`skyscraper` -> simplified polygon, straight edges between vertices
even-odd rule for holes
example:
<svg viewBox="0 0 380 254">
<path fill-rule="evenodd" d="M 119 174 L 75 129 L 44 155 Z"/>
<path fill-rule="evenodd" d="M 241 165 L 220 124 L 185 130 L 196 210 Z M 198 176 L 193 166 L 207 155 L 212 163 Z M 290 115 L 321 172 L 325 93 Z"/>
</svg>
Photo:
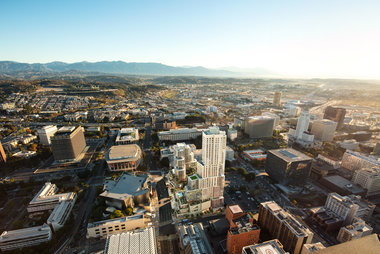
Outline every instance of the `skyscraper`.
<svg viewBox="0 0 380 254">
<path fill-rule="evenodd" d="M 338 123 L 337 128 L 337 130 L 339 130 L 343 127 L 344 123 L 345 113 L 346 115 L 346 109 L 342 108 L 337 108 L 329 106 L 327 107 L 326 108 L 324 114 L 324 119 L 328 119 L 334 121 Z"/>
<path fill-rule="evenodd" d="M 334 137 L 335 132 L 337 125 L 337 123 L 331 120 L 325 119 L 321 120 L 317 120 L 313 121 L 311 131 L 312 134 L 314 134 L 315 139 L 319 140 L 323 142 L 328 141 L 332 141 Z"/>
<path fill-rule="evenodd" d="M 296 139 L 302 139 L 303 133 L 307 131 L 309 126 L 310 119 L 310 115 L 308 111 L 303 111 L 301 114 L 301 115 L 298 120 L 295 132 L 295 135 L 294 135 Z"/>
<path fill-rule="evenodd" d="M 277 106 L 281 106 L 281 100 L 282 92 L 278 91 L 277 90 L 274 94 L 273 103 L 273 105 Z"/>
<path fill-rule="evenodd" d="M 224 188 L 225 177 L 224 173 L 225 171 L 226 137 L 225 131 L 220 131 L 218 127 L 211 127 L 202 133 L 202 159 L 197 164 L 197 174 L 188 177 L 187 195 L 187 199 L 191 201 L 201 199 L 202 201 L 211 200 L 211 207 L 215 209 L 223 206 L 224 202 L 223 192 Z"/>
<path fill-rule="evenodd" d="M 76 127 L 69 126 L 65 127 L 61 127 L 51 139 L 51 145 L 53 153 L 55 160 L 63 162 L 68 161 L 72 161 L 76 160 L 86 147 L 86 143 L 82 127 Z"/>
<path fill-rule="evenodd" d="M 2 145 L 0 141 L 0 164 L 5 163 L 6 161 L 6 155 Z"/>
</svg>

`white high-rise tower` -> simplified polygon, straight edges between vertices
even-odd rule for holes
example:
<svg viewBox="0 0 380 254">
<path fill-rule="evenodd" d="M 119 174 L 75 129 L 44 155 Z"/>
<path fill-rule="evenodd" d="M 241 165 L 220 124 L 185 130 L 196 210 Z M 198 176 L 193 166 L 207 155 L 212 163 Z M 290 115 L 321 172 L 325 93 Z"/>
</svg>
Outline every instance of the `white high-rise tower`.
<svg viewBox="0 0 380 254">
<path fill-rule="evenodd" d="M 301 115 L 298 120 L 294 136 L 295 136 L 296 139 L 302 139 L 303 135 L 304 132 L 308 130 L 310 119 L 310 115 L 308 111 L 303 111 L 301 114 Z"/>
<path fill-rule="evenodd" d="M 222 207 L 224 203 L 224 199 L 223 194 L 225 178 L 224 172 L 225 172 L 226 136 L 225 131 L 220 131 L 218 127 L 211 127 L 202 133 L 202 160 L 197 163 L 197 174 L 188 177 L 188 190 L 187 199 L 192 200 L 200 199 L 204 201 L 210 200 L 212 208 Z"/>
</svg>

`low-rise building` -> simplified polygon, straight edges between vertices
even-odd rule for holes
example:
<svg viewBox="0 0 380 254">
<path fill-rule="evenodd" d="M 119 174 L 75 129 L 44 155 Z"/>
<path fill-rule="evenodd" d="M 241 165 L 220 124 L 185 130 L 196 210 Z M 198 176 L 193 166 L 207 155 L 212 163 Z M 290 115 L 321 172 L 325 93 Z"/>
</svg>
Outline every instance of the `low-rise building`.
<svg viewBox="0 0 380 254">
<path fill-rule="evenodd" d="M 142 152 L 140 147 L 136 144 L 130 144 L 126 145 L 121 145 L 113 146 L 106 152 L 105 159 L 107 164 L 110 171 L 133 171 L 137 169 L 140 164 L 142 157 Z"/>
<path fill-rule="evenodd" d="M 122 253 L 145 254 L 158 254 L 155 230 L 152 226 L 148 228 L 142 229 L 122 233 L 118 234 L 114 234 L 108 237 L 106 243 L 105 247 L 104 254 L 118 254 Z"/>
<path fill-rule="evenodd" d="M 134 208 L 136 206 L 142 206 L 144 207 L 149 206 L 150 200 L 150 189 L 147 182 L 147 176 L 145 175 L 135 176 L 123 173 L 118 179 L 114 181 L 112 180 L 106 181 L 103 193 L 100 194 L 100 197 L 104 198 L 107 205 L 112 206 L 119 209 L 125 209 L 128 207 Z"/>
<path fill-rule="evenodd" d="M 182 225 L 178 226 L 177 230 L 179 238 L 179 244 L 181 253 L 192 254 L 213 254 L 214 252 L 209 242 L 206 234 L 203 227 L 202 223 L 198 223 L 190 225 Z"/>
<path fill-rule="evenodd" d="M 341 228 L 338 234 L 337 239 L 339 242 L 343 242 L 350 241 L 354 239 L 357 239 L 371 234 L 373 229 L 372 227 L 365 223 L 366 222 L 359 218 L 356 218 L 352 224 Z"/>
<path fill-rule="evenodd" d="M 47 221 L 47 223 L 53 230 L 55 232 L 62 228 L 66 222 L 69 218 L 72 210 L 74 206 L 76 200 L 76 196 L 75 195 L 74 199 L 60 202 L 54 209 L 50 215 Z"/>
<path fill-rule="evenodd" d="M 120 131 L 119 129 L 115 142 L 116 145 L 123 145 L 128 144 L 135 143 L 139 140 L 139 136 L 138 129 L 134 128 L 122 128 Z"/>
<path fill-rule="evenodd" d="M 112 219 L 89 223 L 87 227 L 87 238 L 104 238 L 114 234 L 116 234 L 133 230 L 140 228 L 146 228 L 146 222 L 144 218 L 144 213 L 135 215 L 119 218 Z"/>
<path fill-rule="evenodd" d="M 52 230 L 47 224 L 43 224 L 45 225 L 9 231 L 4 231 L 0 236 L 0 247 L 1 251 L 7 251 L 11 250 L 24 248 L 41 244 L 42 243 L 50 241 L 52 237 Z"/>
<path fill-rule="evenodd" d="M 267 157 L 263 150 L 259 149 L 254 149 L 256 150 L 247 150 L 243 151 L 243 154 L 245 158 L 250 161 L 265 161 Z"/>
<path fill-rule="evenodd" d="M 325 176 L 320 179 L 320 183 L 331 191 L 336 192 L 341 195 L 357 195 L 364 196 L 366 191 L 361 186 L 357 185 L 343 177 L 338 175 L 329 175 Z"/>
<path fill-rule="evenodd" d="M 321 242 L 317 242 L 317 243 L 304 244 L 302 250 L 301 254 L 306 254 L 315 253 L 313 252 L 317 253 L 317 251 L 322 250 L 326 248 Z"/>
<path fill-rule="evenodd" d="M 34 197 L 30 202 L 27 208 L 27 210 L 29 213 L 46 211 L 51 210 L 53 210 L 60 202 L 67 201 L 75 202 L 76 198 L 76 194 L 73 192 L 57 194 L 58 189 L 56 185 L 49 182 L 47 182 L 42 188 Z"/>
</svg>

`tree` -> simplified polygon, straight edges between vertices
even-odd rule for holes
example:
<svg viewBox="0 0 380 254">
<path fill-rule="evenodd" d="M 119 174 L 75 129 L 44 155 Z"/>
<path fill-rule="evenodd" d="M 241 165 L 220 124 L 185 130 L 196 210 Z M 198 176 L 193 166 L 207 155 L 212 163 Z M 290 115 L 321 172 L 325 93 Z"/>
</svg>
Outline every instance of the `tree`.
<svg viewBox="0 0 380 254">
<path fill-rule="evenodd" d="M 110 216 L 111 219 L 124 217 L 124 215 L 121 210 L 115 210 Z"/>
<path fill-rule="evenodd" d="M 133 209 L 131 207 L 127 207 L 125 211 L 126 216 L 131 216 L 133 212 Z"/>
</svg>

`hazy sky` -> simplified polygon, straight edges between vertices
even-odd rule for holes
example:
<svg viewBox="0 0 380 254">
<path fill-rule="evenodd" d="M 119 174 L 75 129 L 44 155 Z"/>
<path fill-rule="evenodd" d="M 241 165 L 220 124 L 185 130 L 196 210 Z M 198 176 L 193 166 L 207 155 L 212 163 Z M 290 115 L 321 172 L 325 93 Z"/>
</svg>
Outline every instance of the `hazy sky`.
<svg viewBox="0 0 380 254">
<path fill-rule="evenodd" d="M 140 0 L 129 1 L 65 0 L 58 1 L 26 0 L 0 0 L 0 60 L 12 60 L 22 62 L 39 62 L 62 61 L 68 62 L 87 61 L 120 60 L 130 62 L 158 62 L 170 65 L 204 66 L 214 68 L 232 66 L 253 68 L 262 67 L 287 75 L 298 75 L 318 77 L 351 77 L 380 78 L 380 0 L 341 0 L 313 0 L 291 1 L 249 0 L 245 1 L 235 0 L 195 1 L 175 0 L 171 1 L 157 0 L 148 1 Z"/>
</svg>

